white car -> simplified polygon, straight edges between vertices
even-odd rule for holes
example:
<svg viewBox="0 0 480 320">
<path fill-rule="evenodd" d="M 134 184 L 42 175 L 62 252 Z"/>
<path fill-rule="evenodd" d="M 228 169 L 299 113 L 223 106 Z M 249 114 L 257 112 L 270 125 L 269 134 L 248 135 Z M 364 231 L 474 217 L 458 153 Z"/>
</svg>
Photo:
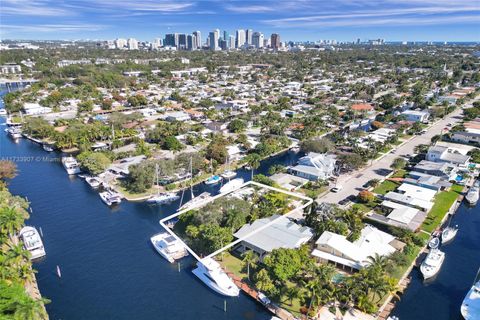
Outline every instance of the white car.
<svg viewBox="0 0 480 320">
<path fill-rule="evenodd" d="M 331 191 L 332 192 L 336 193 L 342 190 L 343 188 L 344 187 L 340 185 L 336 185 L 338 186 L 332 188 Z"/>
</svg>

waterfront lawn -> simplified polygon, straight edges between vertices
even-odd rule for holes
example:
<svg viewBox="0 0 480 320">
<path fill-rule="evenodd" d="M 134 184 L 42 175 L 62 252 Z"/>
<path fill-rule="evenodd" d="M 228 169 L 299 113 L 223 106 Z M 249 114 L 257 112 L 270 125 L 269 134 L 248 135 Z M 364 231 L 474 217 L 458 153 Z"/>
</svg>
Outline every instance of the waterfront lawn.
<svg viewBox="0 0 480 320">
<path fill-rule="evenodd" d="M 237 276 L 242 279 L 247 280 L 247 275 L 246 270 L 244 270 L 243 264 L 242 260 L 238 258 L 230 253 L 224 251 L 223 256 L 221 255 L 216 256 L 221 259 L 218 261 L 227 271 L 231 272 Z"/>
<path fill-rule="evenodd" d="M 377 194 L 384 195 L 389 192 L 394 190 L 398 187 L 398 183 L 388 180 L 384 180 L 381 184 L 374 189 L 373 192 Z"/>
<path fill-rule="evenodd" d="M 450 208 L 456 200 L 459 194 L 459 186 L 455 185 L 449 191 L 445 191 L 438 193 L 435 197 L 435 202 L 427 217 L 422 225 L 422 230 L 430 233 L 434 231 L 438 226 Z"/>
<path fill-rule="evenodd" d="M 403 266 L 396 265 L 392 272 L 391 271 L 390 276 L 398 280 L 400 280 L 407 270 L 415 260 L 417 257 L 421 249 L 419 246 L 415 246 L 413 250 L 407 254 L 406 255 L 407 261 L 407 265 Z"/>
</svg>

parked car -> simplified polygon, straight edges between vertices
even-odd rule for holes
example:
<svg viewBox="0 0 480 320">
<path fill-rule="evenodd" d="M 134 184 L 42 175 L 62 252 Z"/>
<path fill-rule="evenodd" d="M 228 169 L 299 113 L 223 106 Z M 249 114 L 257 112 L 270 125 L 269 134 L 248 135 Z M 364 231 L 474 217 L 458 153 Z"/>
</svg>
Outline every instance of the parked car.
<svg viewBox="0 0 480 320">
<path fill-rule="evenodd" d="M 340 185 L 336 185 L 338 186 L 332 188 L 331 191 L 332 192 L 336 193 L 342 190 L 343 188 L 344 187 Z"/>
</svg>

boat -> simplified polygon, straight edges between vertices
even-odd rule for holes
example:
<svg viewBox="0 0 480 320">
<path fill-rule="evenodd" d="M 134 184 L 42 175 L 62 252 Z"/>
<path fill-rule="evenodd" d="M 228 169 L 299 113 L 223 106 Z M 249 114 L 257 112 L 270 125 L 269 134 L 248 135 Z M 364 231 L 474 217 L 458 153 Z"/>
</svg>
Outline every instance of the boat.
<svg viewBox="0 0 480 320">
<path fill-rule="evenodd" d="M 226 170 L 220 175 L 225 179 L 227 179 L 229 180 L 235 177 L 237 174 L 236 172 L 231 170 L 230 167 L 230 163 L 228 155 L 227 154 L 226 164 L 227 162 L 227 166 Z"/>
<path fill-rule="evenodd" d="M 477 186 L 472 186 L 465 197 L 465 199 L 469 204 L 474 205 L 477 203 L 480 197 L 480 188 Z"/>
<path fill-rule="evenodd" d="M 234 179 L 228 182 L 220 188 L 220 192 L 221 194 L 225 194 L 231 192 L 240 188 L 244 183 L 244 179 L 240 178 L 236 178 L 238 179 Z"/>
<path fill-rule="evenodd" d="M 170 192 L 172 193 L 160 193 L 156 195 L 152 195 L 149 199 L 146 200 L 146 202 L 151 203 L 162 204 L 171 202 L 176 200 L 180 198 L 179 197 L 176 193 Z"/>
<path fill-rule="evenodd" d="M 475 320 L 480 319 L 480 278 L 479 280 L 480 272 L 480 268 L 476 277 L 474 283 L 466 295 L 462 303 L 461 308 L 461 314 L 465 320 Z"/>
<path fill-rule="evenodd" d="M 6 116 L 7 114 L 7 113 L 6 109 L 2 108 L 1 110 L 0 108 L 0 116 Z"/>
<path fill-rule="evenodd" d="M 220 265 L 216 261 L 211 258 L 205 258 L 197 262 L 197 267 L 192 272 L 203 282 L 209 287 L 216 292 L 222 295 L 234 297 L 239 295 L 240 290 L 222 269 Z"/>
<path fill-rule="evenodd" d="M 456 227 L 448 227 L 443 230 L 441 237 L 442 240 L 442 244 L 445 244 L 451 241 L 456 235 L 458 231 L 458 226 L 454 226 Z"/>
<path fill-rule="evenodd" d="M 102 185 L 102 181 L 98 178 L 96 177 L 92 177 L 88 176 L 90 177 L 85 177 L 85 181 L 93 188 L 97 188 L 101 186 Z"/>
<path fill-rule="evenodd" d="M 45 151 L 50 152 L 54 151 L 54 150 L 52 146 L 47 144 L 43 144 L 42 146 Z"/>
<path fill-rule="evenodd" d="M 188 255 L 188 252 L 183 244 L 177 239 L 172 235 L 167 232 L 162 232 L 151 237 L 150 239 L 152 244 L 157 252 L 167 260 L 171 263 Z"/>
<path fill-rule="evenodd" d="M 188 201 L 180 207 L 180 210 L 191 209 L 198 207 L 206 203 L 212 199 L 212 195 L 211 194 L 207 192 L 203 192 L 203 193 L 195 197 L 194 197 L 189 201 Z"/>
<path fill-rule="evenodd" d="M 56 267 L 57 275 L 60 279 L 62 277 L 60 267 L 57 265 Z"/>
<path fill-rule="evenodd" d="M 443 263 L 446 254 L 438 249 L 431 249 L 427 256 L 420 266 L 420 270 L 425 280 L 429 279 L 435 276 L 439 271 Z"/>
<path fill-rule="evenodd" d="M 15 139 L 21 138 L 22 136 L 21 128 L 16 126 L 11 126 L 6 129 L 7 134 L 12 138 Z"/>
<path fill-rule="evenodd" d="M 428 243 L 428 247 L 431 249 L 437 249 L 439 247 L 440 243 L 440 239 L 437 237 L 433 237 Z"/>
<path fill-rule="evenodd" d="M 225 179 L 229 179 L 233 178 L 238 174 L 234 171 L 230 170 L 226 170 L 220 175 Z"/>
<path fill-rule="evenodd" d="M 108 190 L 103 192 L 102 192 L 99 194 L 103 202 L 109 206 L 110 206 L 121 203 L 121 199 L 120 195 L 114 192 Z"/>
<path fill-rule="evenodd" d="M 222 179 L 221 177 L 217 175 L 214 175 L 210 177 L 204 182 L 207 185 L 211 185 L 219 183 L 219 182 L 223 180 Z"/>
<path fill-rule="evenodd" d="M 69 175 L 73 175 L 77 174 L 81 172 L 80 167 L 78 163 L 74 157 L 69 156 L 67 157 L 62 157 L 61 161 L 65 169 Z"/>
<path fill-rule="evenodd" d="M 19 235 L 22 240 L 24 244 L 25 249 L 29 251 L 31 255 L 30 259 L 33 260 L 45 256 L 46 254 L 41 237 L 35 227 L 25 226 L 20 231 Z"/>
</svg>

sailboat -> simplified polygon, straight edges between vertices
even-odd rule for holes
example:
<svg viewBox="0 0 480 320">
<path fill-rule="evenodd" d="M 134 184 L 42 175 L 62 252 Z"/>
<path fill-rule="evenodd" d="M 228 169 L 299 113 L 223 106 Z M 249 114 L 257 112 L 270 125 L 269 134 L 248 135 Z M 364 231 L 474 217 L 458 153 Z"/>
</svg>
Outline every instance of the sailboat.
<svg viewBox="0 0 480 320">
<path fill-rule="evenodd" d="M 190 187 L 191 199 L 182 205 L 183 197 L 184 197 L 185 189 L 183 190 L 182 195 L 182 199 L 180 202 L 180 206 L 179 210 L 191 209 L 197 207 L 201 206 L 203 204 L 207 203 L 212 197 L 210 193 L 208 192 L 204 192 L 196 197 L 195 196 L 193 192 L 193 176 L 192 161 L 192 157 L 190 160 Z"/>
<path fill-rule="evenodd" d="M 238 174 L 234 171 L 230 170 L 230 164 L 228 154 L 227 157 L 227 169 L 220 175 L 224 178 L 229 180 L 237 175 Z"/>
<path fill-rule="evenodd" d="M 158 164 L 156 164 L 156 179 L 157 193 L 156 195 L 152 195 L 147 201 L 149 203 L 163 204 L 177 200 L 179 197 L 176 193 L 170 192 L 164 193 L 160 193 L 158 188 L 159 184 L 159 171 Z"/>
</svg>

